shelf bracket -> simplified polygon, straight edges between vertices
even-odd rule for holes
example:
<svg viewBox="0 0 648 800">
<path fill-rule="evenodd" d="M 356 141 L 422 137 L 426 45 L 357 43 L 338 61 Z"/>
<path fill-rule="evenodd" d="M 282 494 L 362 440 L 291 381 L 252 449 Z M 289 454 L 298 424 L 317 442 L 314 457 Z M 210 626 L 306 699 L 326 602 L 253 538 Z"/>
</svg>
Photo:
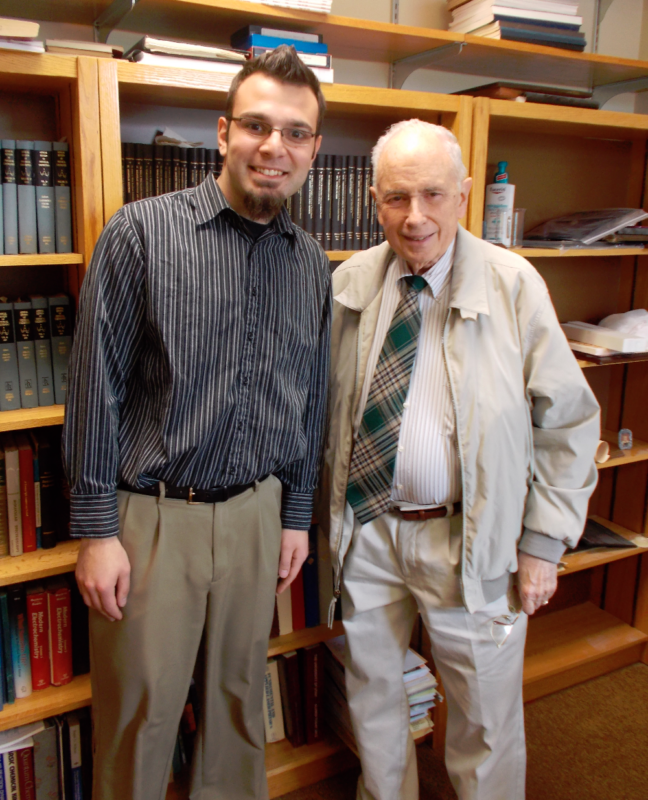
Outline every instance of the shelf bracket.
<svg viewBox="0 0 648 800">
<path fill-rule="evenodd" d="M 114 0 L 95 21 L 93 25 L 95 42 L 106 43 L 108 37 L 112 30 L 117 27 L 122 20 L 133 8 L 139 0 Z"/>
<path fill-rule="evenodd" d="M 602 106 L 613 97 L 622 93 L 648 90 L 648 75 L 640 78 L 617 82 L 596 87 L 593 91 L 592 99 L 597 102 Z"/>
<path fill-rule="evenodd" d="M 405 81 L 410 74 L 418 69 L 428 67 L 439 61 L 449 57 L 459 55 L 466 43 L 464 42 L 453 42 L 422 53 L 406 57 L 393 62 L 391 66 L 390 75 L 390 88 L 401 89 Z"/>
</svg>

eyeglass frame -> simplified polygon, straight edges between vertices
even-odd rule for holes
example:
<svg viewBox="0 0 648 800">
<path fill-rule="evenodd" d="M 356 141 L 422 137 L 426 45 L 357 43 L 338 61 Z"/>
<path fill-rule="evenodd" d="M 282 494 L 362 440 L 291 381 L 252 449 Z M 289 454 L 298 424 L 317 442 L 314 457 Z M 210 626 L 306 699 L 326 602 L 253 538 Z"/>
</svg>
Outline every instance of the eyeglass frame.
<svg viewBox="0 0 648 800">
<path fill-rule="evenodd" d="M 252 117 L 239 117 L 227 116 L 228 125 L 233 121 L 239 123 L 245 121 L 253 122 L 264 128 L 268 128 L 267 132 L 258 135 L 248 130 L 242 129 L 246 134 L 258 139 L 266 139 L 270 137 L 272 133 L 276 131 L 280 132 L 282 140 L 288 147 L 307 147 L 320 134 L 305 129 L 294 126 L 287 126 L 283 128 L 272 127 L 268 122 Z M 308 137 L 302 142 L 290 141 L 283 132 L 286 131 L 298 131 Z"/>
</svg>

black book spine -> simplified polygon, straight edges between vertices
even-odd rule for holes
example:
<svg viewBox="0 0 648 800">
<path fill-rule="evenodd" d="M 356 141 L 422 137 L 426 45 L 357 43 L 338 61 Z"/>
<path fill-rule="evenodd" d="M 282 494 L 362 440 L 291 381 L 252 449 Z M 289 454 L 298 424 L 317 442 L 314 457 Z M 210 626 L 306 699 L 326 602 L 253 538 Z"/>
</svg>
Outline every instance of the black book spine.
<svg viewBox="0 0 648 800">
<path fill-rule="evenodd" d="M 370 191 L 372 180 L 372 172 L 370 156 L 363 156 L 363 162 L 364 166 L 363 173 L 363 201 L 362 224 L 362 249 L 368 249 L 371 245 L 371 238 L 370 234 L 371 226 L 371 213 L 372 199 Z"/>
<path fill-rule="evenodd" d="M 187 188 L 194 188 L 199 184 L 198 177 L 196 155 L 196 150 L 193 148 L 187 150 Z"/>
<path fill-rule="evenodd" d="M 164 182 L 164 153 L 165 147 L 162 145 L 153 145 L 153 195 L 158 196 L 165 193 Z"/>
<path fill-rule="evenodd" d="M 188 186 L 188 160 L 189 152 L 188 148 L 180 148 L 179 165 L 180 163 L 180 189 L 186 189 Z"/>
<path fill-rule="evenodd" d="M 217 161 L 216 172 L 215 174 L 217 178 L 219 177 L 222 171 L 224 160 L 222 154 L 217 149 Z"/>
<path fill-rule="evenodd" d="M 180 190 L 185 187 L 181 185 L 182 178 L 181 163 L 181 148 L 178 146 L 172 146 L 173 186 L 173 191 Z"/>
<path fill-rule="evenodd" d="M 362 215 L 364 191 L 364 156 L 356 156 L 355 161 L 356 183 L 355 191 L 354 230 L 354 244 L 353 249 L 358 250 L 362 248 Z"/>
<path fill-rule="evenodd" d="M 355 201 L 356 183 L 355 156 L 351 155 L 347 159 L 347 184 L 346 221 L 346 243 L 345 250 L 354 250 L 354 224 Z"/>
<path fill-rule="evenodd" d="M 135 143 L 124 143 L 123 147 L 124 157 L 124 203 L 129 203 L 135 200 Z"/>
<path fill-rule="evenodd" d="M 147 144 L 142 145 L 143 169 L 143 199 L 154 196 L 154 178 L 153 145 Z"/>
<path fill-rule="evenodd" d="M 218 149 L 207 148 L 206 151 L 206 170 L 207 174 L 212 173 L 217 177 L 218 155 Z"/>
<path fill-rule="evenodd" d="M 328 251 L 333 249 L 332 238 L 333 240 L 333 224 L 332 215 L 333 201 L 334 179 L 334 156 L 330 155 L 325 155 L 325 179 L 324 186 L 325 194 L 323 207 L 324 225 L 324 249 Z"/>
<path fill-rule="evenodd" d="M 325 220 L 325 156 L 318 154 L 315 161 L 316 178 L 314 212 L 314 234 L 319 244 L 323 247 L 325 246 L 324 224 Z"/>
<path fill-rule="evenodd" d="M 304 217 L 304 230 L 312 235 L 314 234 L 315 212 L 315 194 L 316 174 L 314 163 L 309 170 L 307 178 L 304 187 L 303 211 Z"/>
<path fill-rule="evenodd" d="M 133 200 L 138 201 L 144 198 L 144 157 L 143 144 L 137 143 L 135 146 L 134 171 L 134 183 Z"/>
<path fill-rule="evenodd" d="M 163 146 L 163 193 L 169 193 L 173 191 L 173 173 L 172 150 L 171 146 L 165 145 L 167 146 Z"/>
<path fill-rule="evenodd" d="M 199 147 L 195 149 L 196 159 L 197 180 L 196 185 L 198 185 L 204 181 L 207 175 L 206 164 L 206 149 L 203 147 Z"/>
<path fill-rule="evenodd" d="M 343 156 L 335 155 L 333 158 L 333 190 L 331 212 L 331 247 L 328 249 L 337 250 L 343 249 L 340 247 L 342 224 L 341 212 L 342 196 L 341 198 L 342 181 Z"/>
<path fill-rule="evenodd" d="M 303 227 L 303 211 L 304 185 L 292 196 L 291 211 L 291 219 L 297 226 Z"/>
</svg>

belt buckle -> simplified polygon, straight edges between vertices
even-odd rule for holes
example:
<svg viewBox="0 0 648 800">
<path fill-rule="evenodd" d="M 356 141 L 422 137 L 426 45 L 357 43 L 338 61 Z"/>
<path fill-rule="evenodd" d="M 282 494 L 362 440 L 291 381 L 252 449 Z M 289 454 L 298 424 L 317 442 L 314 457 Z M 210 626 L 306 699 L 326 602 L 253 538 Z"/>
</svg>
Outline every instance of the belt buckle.
<svg viewBox="0 0 648 800">
<path fill-rule="evenodd" d="M 204 502 L 194 500 L 195 493 L 192 487 L 188 487 L 188 495 L 187 504 L 195 505 L 204 504 Z"/>
</svg>

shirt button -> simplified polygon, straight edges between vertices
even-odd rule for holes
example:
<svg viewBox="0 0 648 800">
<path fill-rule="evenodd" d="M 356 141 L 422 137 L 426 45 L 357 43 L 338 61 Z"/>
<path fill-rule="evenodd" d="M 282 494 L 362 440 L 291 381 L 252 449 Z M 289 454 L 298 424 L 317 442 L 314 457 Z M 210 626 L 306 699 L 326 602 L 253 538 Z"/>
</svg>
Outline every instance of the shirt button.
<svg viewBox="0 0 648 800">
<path fill-rule="evenodd" d="M 257 295 L 257 291 L 256 287 L 253 287 L 250 292 L 252 296 L 256 296 Z"/>
<path fill-rule="evenodd" d="M 242 379 L 242 381 L 243 385 L 247 386 L 249 382 L 249 378 L 246 376 L 245 375 Z"/>
<path fill-rule="evenodd" d="M 408 408 L 409 406 L 409 402 L 407 401 L 405 401 L 403 405 L 404 408 Z"/>
<path fill-rule="evenodd" d="M 247 335 L 248 340 L 252 341 L 251 340 L 255 337 L 254 336 L 253 332 L 249 332 Z"/>
<path fill-rule="evenodd" d="M 238 422 L 236 427 L 238 431 L 239 431 L 243 429 L 243 424 L 242 422 Z"/>
<path fill-rule="evenodd" d="M 229 467 L 228 469 L 228 473 L 231 474 L 233 474 L 235 472 L 235 468 L 233 467 Z"/>
<path fill-rule="evenodd" d="M 398 448 L 398 452 L 402 452 L 404 451 L 404 447 L 403 446 L 399 446 Z"/>
<path fill-rule="evenodd" d="M 397 484 L 396 486 L 397 490 L 401 490 L 403 489 L 403 485 L 401 484 Z"/>
</svg>

